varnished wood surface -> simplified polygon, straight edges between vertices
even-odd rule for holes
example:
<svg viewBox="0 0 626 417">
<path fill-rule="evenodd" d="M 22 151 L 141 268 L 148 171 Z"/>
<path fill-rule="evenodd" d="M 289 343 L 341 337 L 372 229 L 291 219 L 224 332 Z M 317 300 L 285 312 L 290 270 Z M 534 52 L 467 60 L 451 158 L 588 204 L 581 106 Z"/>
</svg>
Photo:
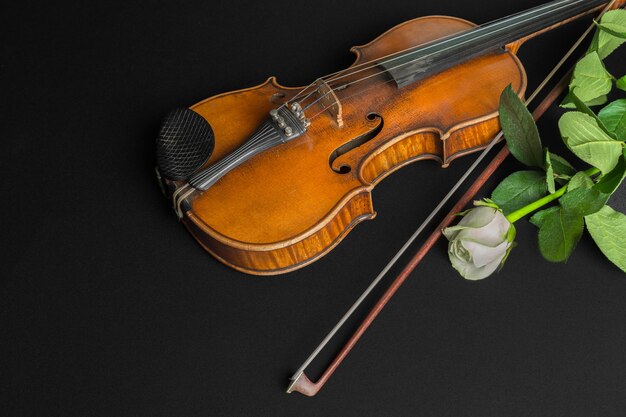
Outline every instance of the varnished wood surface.
<svg viewBox="0 0 626 417">
<path fill-rule="evenodd" d="M 399 90 L 394 83 L 375 75 L 379 69 L 368 69 L 352 76 L 356 79 L 368 76 L 373 77 L 336 93 L 342 104 L 344 125 L 341 129 L 328 112 L 321 112 L 303 136 L 258 155 L 225 176 L 209 189 L 193 196 L 192 208 L 183 219 L 192 235 L 219 260 L 244 272 L 261 275 L 283 273 L 306 265 L 329 251 L 359 222 L 375 216 L 370 192 L 378 181 L 405 164 L 422 159 L 436 159 L 445 166 L 458 156 L 481 149 L 498 132 L 497 111 L 501 91 L 509 84 L 522 96 L 526 86 L 526 77 L 522 66 L 511 50 L 475 59 Z M 240 146 L 277 104 L 294 96 L 301 89 L 282 87 L 273 77 L 260 86 L 219 95 L 194 105 L 192 109 L 208 120 L 216 134 L 216 148 L 208 164 L 212 164 Z M 408 21 L 388 31 L 370 43 L 351 49 L 358 55 L 354 65 L 365 62 L 454 33 L 472 28 L 472 24 L 461 19 L 433 15 Z M 340 156 L 330 165 L 331 153 L 344 144 L 370 131 L 379 131 L 370 141 Z M 350 171 L 342 174 L 335 172 L 342 166 Z M 357 87 L 366 90 L 364 94 L 354 94 Z"/>
<path fill-rule="evenodd" d="M 431 160 L 408 165 L 381 180 L 372 192 L 376 219 L 358 224 L 328 255 L 297 271 L 270 277 L 248 275 L 227 267 L 207 253 L 177 220 L 170 203 L 162 197 L 154 179 L 154 142 L 161 118 L 173 107 L 189 105 L 218 93 L 259 84 L 275 72 L 285 85 L 303 85 L 320 75 L 351 63 L 350 46 L 365 43 L 406 19 L 440 12 L 484 22 L 544 3 L 549 0 L 420 2 L 403 0 L 356 2 L 215 2 L 194 0 L 151 6 L 132 1 L 115 8 L 106 3 L 8 2 L 3 7 L 5 62 L 3 75 L 4 133 L 2 143 L 5 203 L 1 273 L 3 416 L 152 417 L 162 415 L 198 417 L 292 417 L 513 416 L 622 417 L 626 408 L 625 347 L 626 285 L 623 273 L 603 256 L 589 235 L 584 235 L 574 255 L 566 265 L 545 262 L 538 253 L 536 228 L 526 221 L 518 222 L 517 244 L 503 270 L 483 282 L 465 282 L 450 265 L 443 240 L 424 259 L 315 399 L 284 394 L 288 378 L 477 154 L 455 160 L 444 170 Z M 519 55 L 529 75 L 529 92 L 587 26 L 581 22 L 527 42 Z M 574 159 L 554 133 L 561 111 L 553 106 L 540 126 L 547 147 L 568 159 Z M 359 323 L 353 322 L 307 372 L 314 381 Z M 616 75 L 626 74 L 625 45 L 614 54 L 607 70 Z M 626 213 L 626 191 L 623 186 L 611 205 Z M 500 169 L 499 180 L 520 167 L 511 161 Z M 291 64 L 282 66 L 283 50 L 294 51 Z M 280 21 L 310 23 L 306 31 Z M 376 301 L 371 298 L 359 313 L 358 321 Z"/>
</svg>

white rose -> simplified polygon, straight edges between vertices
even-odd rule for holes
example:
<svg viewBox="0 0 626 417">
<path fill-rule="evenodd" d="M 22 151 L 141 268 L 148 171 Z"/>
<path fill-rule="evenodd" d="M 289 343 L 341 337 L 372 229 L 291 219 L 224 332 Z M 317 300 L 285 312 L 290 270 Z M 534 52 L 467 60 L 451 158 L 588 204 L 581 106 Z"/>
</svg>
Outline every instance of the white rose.
<svg viewBox="0 0 626 417">
<path fill-rule="evenodd" d="M 504 261 L 512 246 L 515 235 L 515 230 L 513 226 L 499 209 L 488 206 L 480 206 L 468 211 L 458 225 L 444 229 L 443 233 L 449 241 L 448 254 L 453 267 L 465 278 L 469 280 L 479 280 L 490 276 Z"/>
</svg>

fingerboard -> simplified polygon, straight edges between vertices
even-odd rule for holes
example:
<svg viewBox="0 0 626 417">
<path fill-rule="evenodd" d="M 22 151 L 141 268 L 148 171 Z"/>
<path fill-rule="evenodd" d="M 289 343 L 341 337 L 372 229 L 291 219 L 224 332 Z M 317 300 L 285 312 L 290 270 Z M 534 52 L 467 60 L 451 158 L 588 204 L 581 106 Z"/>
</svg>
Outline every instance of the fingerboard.
<svg viewBox="0 0 626 417">
<path fill-rule="evenodd" d="M 496 51 L 515 41 L 605 4 L 607 0 L 557 0 L 492 22 L 468 31 L 458 34 L 427 44 L 388 58 L 378 63 L 393 79 L 399 88 L 473 58 Z"/>
</svg>

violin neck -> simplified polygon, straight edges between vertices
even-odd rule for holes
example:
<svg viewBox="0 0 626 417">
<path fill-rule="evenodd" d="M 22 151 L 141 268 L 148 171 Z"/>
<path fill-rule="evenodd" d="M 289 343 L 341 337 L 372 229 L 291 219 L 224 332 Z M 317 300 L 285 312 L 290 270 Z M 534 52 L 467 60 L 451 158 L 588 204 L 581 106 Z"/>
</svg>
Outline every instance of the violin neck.
<svg viewBox="0 0 626 417">
<path fill-rule="evenodd" d="M 515 23 L 515 26 L 507 36 L 511 42 L 505 43 L 509 45 L 516 43 L 519 45 L 525 41 L 536 36 L 568 23 L 580 17 L 600 10 L 606 6 L 610 1 L 606 0 L 584 1 L 568 0 L 566 1 L 554 1 L 544 6 L 550 8 L 547 12 L 536 11 L 543 6 L 529 10 L 529 12 L 535 11 L 534 16 L 531 16 L 529 21 L 519 23 Z M 622 2 L 615 2 L 615 7 Z M 514 15 L 504 20 L 513 19 Z"/>
<path fill-rule="evenodd" d="M 608 0 L 556 0 L 551 2 L 492 22 L 471 30 L 425 45 L 421 46 L 397 56 L 386 59 L 378 64 L 386 70 L 396 83 L 399 88 L 470 59 L 499 49 L 516 42 L 520 43 L 540 33 L 563 24 L 577 17 L 587 14 L 608 3 Z"/>
</svg>

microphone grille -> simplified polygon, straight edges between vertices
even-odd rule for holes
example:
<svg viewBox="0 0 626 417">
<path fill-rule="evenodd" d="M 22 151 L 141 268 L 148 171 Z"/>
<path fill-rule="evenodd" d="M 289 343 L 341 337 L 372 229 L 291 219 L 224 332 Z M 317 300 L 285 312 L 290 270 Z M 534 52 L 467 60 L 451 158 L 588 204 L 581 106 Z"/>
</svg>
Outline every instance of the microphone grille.
<svg viewBox="0 0 626 417">
<path fill-rule="evenodd" d="M 157 141 L 157 163 L 162 176 L 171 180 L 186 180 L 206 162 L 212 154 L 215 143 L 214 134 L 210 125 L 202 116 L 187 108 L 179 108 L 170 112 L 162 122 Z"/>
</svg>

